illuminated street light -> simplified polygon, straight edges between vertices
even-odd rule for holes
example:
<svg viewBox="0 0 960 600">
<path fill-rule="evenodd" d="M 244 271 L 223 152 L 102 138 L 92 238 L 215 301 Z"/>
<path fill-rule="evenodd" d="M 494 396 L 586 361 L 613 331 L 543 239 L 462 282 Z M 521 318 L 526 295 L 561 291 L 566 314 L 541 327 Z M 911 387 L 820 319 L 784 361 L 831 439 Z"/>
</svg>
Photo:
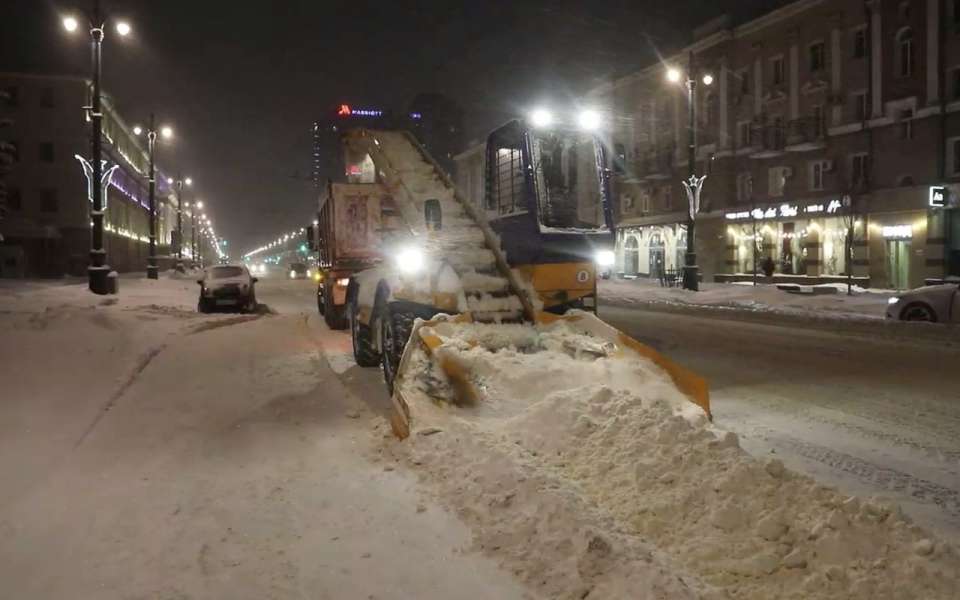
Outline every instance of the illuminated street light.
<svg viewBox="0 0 960 600">
<path fill-rule="evenodd" d="M 131 27 L 128 22 L 122 21 L 117 22 L 115 27 L 116 31 L 120 36 L 124 37 L 128 36 L 131 32 Z"/>
<path fill-rule="evenodd" d="M 669 68 L 666 75 L 668 80 L 672 83 L 677 83 L 681 80 L 682 74 L 678 69 L 674 68 Z"/>
<path fill-rule="evenodd" d="M 596 130 L 601 125 L 601 118 L 600 114 L 593 110 L 583 110 L 578 117 L 578 123 L 581 128 L 588 131 Z"/>
<path fill-rule="evenodd" d="M 71 33 L 75 32 L 78 28 L 79 24 L 76 18 L 72 16 L 68 16 L 63 18 L 62 23 L 65 30 Z"/>
<path fill-rule="evenodd" d="M 172 138 L 173 136 L 173 132 L 172 128 L 168 126 L 165 126 L 161 128 L 160 132 L 162 137 L 166 139 Z"/>
<path fill-rule="evenodd" d="M 545 109 L 536 109 L 531 114 L 531 121 L 534 127 L 541 128 L 549 127 L 553 121 L 553 116 L 551 112 Z"/>
<path fill-rule="evenodd" d="M 134 135 L 138 136 L 142 135 L 143 131 L 141 127 L 139 126 L 134 126 L 133 131 Z"/>
<path fill-rule="evenodd" d="M 190 186 L 192 186 L 193 181 L 192 178 L 188 177 L 184 180 L 185 185 Z"/>
<path fill-rule="evenodd" d="M 704 85 L 708 86 L 712 85 L 713 81 L 713 77 L 711 74 L 708 74 L 704 75 L 702 80 L 704 84 Z"/>
</svg>

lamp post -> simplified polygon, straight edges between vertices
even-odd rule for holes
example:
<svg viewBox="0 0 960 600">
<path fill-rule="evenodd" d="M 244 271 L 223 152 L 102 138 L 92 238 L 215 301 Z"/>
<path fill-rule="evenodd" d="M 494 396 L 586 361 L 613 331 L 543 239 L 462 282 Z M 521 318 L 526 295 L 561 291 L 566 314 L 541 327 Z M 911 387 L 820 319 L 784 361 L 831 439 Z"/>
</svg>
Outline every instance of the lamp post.
<svg viewBox="0 0 960 600">
<path fill-rule="evenodd" d="M 108 275 L 111 270 L 106 261 L 106 251 L 104 247 L 104 208 L 103 189 L 101 185 L 102 171 L 102 128 L 101 85 L 102 48 L 105 20 L 102 14 L 99 0 L 94 0 L 92 11 L 87 14 L 90 29 L 91 43 L 92 96 L 90 105 L 84 107 L 91 120 L 92 192 L 92 204 L 91 217 L 92 225 L 88 272 L 88 286 L 91 292 L 102 295 L 109 293 Z M 67 32 L 72 33 L 78 30 L 80 24 L 75 16 L 65 16 L 61 22 Z M 131 33 L 130 25 L 119 20 L 116 24 L 116 32 L 123 38 Z"/>
<path fill-rule="evenodd" d="M 683 269 L 683 289 L 699 291 L 699 273 L 695 245 L 696 216 L 699 211 L 701 191 L 707 175 L 697 177 L 696 170 L 697 132 L 696 111 L 697 101 L 696 97 L 697 77 L 693 54 L 691 51 L 685 81 L 687 90 L 688 108 L 687 136 L 688 140 L 687 154 L 688 162 L 688 178 L 682 182 L 688 198 L 687 231 L 685 262 Z M 667 71 L 667 79 L 674 84 L 680 82 L 683 76 L 679 70 L 672 68 Z M 704 74 L 702 80 L 707 87 L 713 83 L 712 75 Z"/>
<path fill-rule="evenodd" d="M 195 201 L 191 213 L 191 256 L 195 266 L 198 267 L 202 266 L 202 262 L 198 258 L 198 238 L 196 230 L 196 217 L 197 211 L 203 208 L 203 201 Z"/>
<path fill-rule="evenodd" d="M 178 272 L 184 272 L 185 270 L 182 260 L 183 238 L 183 221 L 182 223 L 184 186 L 188 187 L 192 186 L 192 180 L 190 177 L 184 178 L 179 175 L 175 182 L 177 190 L 177 241 L 176 252 L 177 262 L 175 267 Z"/>
<path fill-rule="evenodd" d="M 148 174 L 148 199 L 149 243 L 147 273 L 147 279 L 158 279 L 158 266 L 156 252 L 156 204 L 155 191 L 156 185 L 155 158 L 158 136 L 167 139 L 173 137 L 173 130 L 168 125 L 156 130 L 155 116 L 152 112 L 146 134 L 148 142 L 149 167 Z M 134 126 L 134 134 L 139 135 L 144 133 L 142 127 Z"/>
</svg>

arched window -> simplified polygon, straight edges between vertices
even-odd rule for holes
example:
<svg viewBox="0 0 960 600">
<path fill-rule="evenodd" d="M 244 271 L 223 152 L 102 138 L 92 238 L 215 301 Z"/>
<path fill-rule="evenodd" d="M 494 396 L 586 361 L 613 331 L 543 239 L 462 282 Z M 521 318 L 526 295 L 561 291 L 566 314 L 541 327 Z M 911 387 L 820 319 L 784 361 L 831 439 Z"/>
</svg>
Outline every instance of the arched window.
<svg viewBox="0 0 960 600">
<path fill-rule="evenodd" d="M 901 77 L 910 77 L 913 73 L 914 50 L 912 30 L 908 27 L 904 27 L 897 33 L 896 40 L 896 51 L 895 66 L 897 74 Z"/>
<path fill-rule="evenodd" d="M 662 236 L 658 233 L 652 233 L 648 246 L 649 268 L 649 273 L 651 277 L 659 277 L 663 275 L 665 268 L 665 245 Z"/>
</svg>

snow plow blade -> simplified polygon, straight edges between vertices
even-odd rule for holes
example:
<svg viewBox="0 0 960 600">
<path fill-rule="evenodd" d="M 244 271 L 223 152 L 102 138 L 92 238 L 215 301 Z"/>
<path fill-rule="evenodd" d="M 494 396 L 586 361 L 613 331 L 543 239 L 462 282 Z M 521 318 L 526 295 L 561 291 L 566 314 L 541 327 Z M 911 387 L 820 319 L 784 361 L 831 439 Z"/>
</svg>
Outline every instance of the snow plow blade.
<svg viewBox="0 0 960 600">
<path fill-rule="evenodd" d="M 442 408 L 451 405 L 470 408 L 482 405 L 490 389 L 496 389 L 499 373 L 475 373 L 471 355 L 475 351 L 495 352 L 508 349 L 524 354 L 534 354 L 544 349 L 540 338 L 562 326 L 566 336 L 562 346 L 563 351 L 582 360 L 609 359 L 628 368 L 648 361 L 666 374 L 691 407 L 696 406 L 708 420 L 712 420 L 708 385 L 706 380 L 646 345 L 617 330 L 589 312 L 573 311 L 563 316 L 539 312 L 536 324 L 497 325 L 474 323 L 469 313 L 452 317 L 442 316 L 429 321 L 417 321 L 400 362 L 392 399 L 394 410 L 391 420 L 393 432 L 399 439 L 406 439 L 417 427 L 417 413 L 429 406 Z"/>
</svg>

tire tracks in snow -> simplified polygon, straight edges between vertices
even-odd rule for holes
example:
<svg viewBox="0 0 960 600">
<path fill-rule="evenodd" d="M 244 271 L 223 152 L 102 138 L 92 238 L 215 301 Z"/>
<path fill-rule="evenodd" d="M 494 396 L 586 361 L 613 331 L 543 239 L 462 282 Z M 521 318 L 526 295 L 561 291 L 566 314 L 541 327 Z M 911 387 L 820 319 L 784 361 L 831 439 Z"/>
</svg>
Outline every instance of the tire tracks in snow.
<svg viewBox="0 0 960 600">
<path fill-rule="evenodd" d="M 148 349 L 140 358 L 132 371 L 124 381 L 114 392 L 80 436 L 73 446 L 74 450 L 80 447 L 115 404 L 137 380 L 149 365 L 168 345 L 162 343 L 161 345 Z"/>
<path fill-rule="evenodd" d="M 789 452 L 805 459 L 823 464 L 830 468 L 853 476 L 862 482 L 883 490 L 909 496 L 919 502 L 936 505 L 945 513 L 955 519 L 960 519 L 960 490 L 952 488 L 893 469 L 875 464 L 849 454 L 787 436 L 777 434 L 774 445 L 785 449 Z"/>
</svg>

